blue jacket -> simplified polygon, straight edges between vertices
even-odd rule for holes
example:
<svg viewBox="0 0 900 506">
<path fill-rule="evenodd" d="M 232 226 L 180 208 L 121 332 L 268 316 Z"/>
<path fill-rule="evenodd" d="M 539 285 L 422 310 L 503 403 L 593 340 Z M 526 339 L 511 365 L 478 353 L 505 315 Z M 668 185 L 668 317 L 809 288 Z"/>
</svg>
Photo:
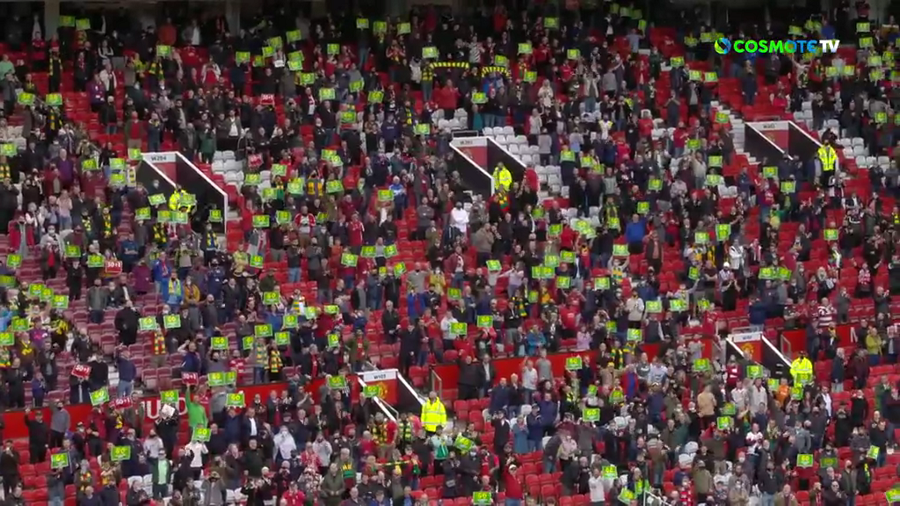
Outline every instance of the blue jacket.
<svg viewBox="0 0 900 506">
<path fill-rule="evenodd" d="M 234 443 L 238 443 L 241 441 L 242 421 L 242 417 L 235 415 L 237 416 L 230 416 L 227 418 L 223 427 L 223 431 L 229 444 Z"/>
<path fill-rule="evenodd" d="M 526 419 L 528 430 L 528 439 L 534 441 L 541 441 L 544 434 L 544 424 L 542 415 L 529 414 Z"/>
<path fill-rule="evenodd" d="M 749 323 L 752 325 L 764 325 L 767 317 L 767 306 L 762 300 L 758 300 L 749 306 Z"/>
<path fill-rule="evenodd" d="M 410 320 L 414 320 L 418 318 L 417 297 L 415 293 L 409 293 L 406 298 L 407 302 L 407 307 L 408 317 Z"/>
<path fill-rule="evenodd" d="M 558 415 L 558 402 L 552 401 L 539 401 L 538 404 L 542 417 L 543 422 L 545 427 L 552 426 Z"/>
<path fill-rule="evenodd" d="M 529 433 L 529 429 L 527 425 L 521 427 L 518 423 L 512 424 L 513 442 L 513 449 L 516 454 L 522 454 L 529 453 L 528 439 Z"/>
<path fill-rule="evenodd" d="M 138 250 L 137 244 L 133 241 L 129 240 L 125 240 L 120 243 L 120 253 L 119 257 L 121 258 L 123 262 L 129 263 L 133 263 L 137 261 L 139 257 L 136 253 L 125 253 L 129 250 L 136 251 Z"/>
<path fill-rule="evenodd" d="M 367 318 L 361 314 L 360 316 L 354 319 L 353 324 L 353 330 L 355 331 L 360 330 L 365 331 L 366 326 L 368 322 Z"/>
<path fill-rule="evenodd" d="M 117 361 L 117 366 L 119 377 L 119 381 L 124 381 L 128 382 L 136 380 L 136 368 L 135 364 L 131 361 L 120 357 Z"/>
<path fill-rule="evenodd" d="M 636 289 L 640 298 L 646 302 L 649 301 L 653 301 L 657 299 L 657 293 L 653 286 L 649 284 L 643 284 Z"/>
<path fill-rule="evenodd" d="M 4 307 L 5 308 L 0 308 L 0 331 L 6 331 L 11 322 L 14 315 L 8 308 Z"/>
<path fill-rule="evenodd" d="M 498 386 L 492 389 L 490 397 L 490 411 L 493 413 L 500 411 L 504 411 L 509 404 L 509 388 Z"/>
<path fill-rule="evenodd" d="M 279 312 L 271 312 L 266 314 L 265 323 L 271 325 L 274 333 L 282 329 L 283 321 L 283 313 Z"/>
<path fill-rule="evenodd" d="M 655 416 L 660 416 L 664 408 L 664 398 L 660 393 L 656 393 L 652 394 L 648 397 L 647 408 L 648 414 Z"/>
<path fill-rule="evenodd" d="M 633 398 L 637 394 L 638 384 L 638 380 L 637 376 L 634 372 L 630 372 L 625 374 L 624 378 L 624 388 L 626 397 L 629 399 Z"/>
<path fill-rule="evenodd" d="M 603 161 L 606 166 L 614 166 L 618 155 L 617 149 L 613 143 L 607 143 L 604 145 L 603 156 Z"/>
<path fill-rule="evenodd" d="M 631 222 L 626 225 L 625 234 L 625 239 L 628 244 L 640 243 L 643 241 L 646 231 L 646 224 L 643 219 L 639 219 L 638 222 Z"/>
<path fill-rule="evenodd" d="M 832 382 L 843 382 L 845 377 L 845 366 L 846 364 L 844 360 L 838 360 L 836 359 L 832 361 L 832 369 L 831 376 Z"/>
<path fill-rule="evenodd" d="M 152 277 L 154 282 L 160 282 L 164 281 L 168 278 L 171 271 L 171 266 L 161 260 L 157 259 L 153 264 L 152 271 Z"/>
<path fill-rule="evenodd" d="M 207 293 L 213 295 L 217 300 L 224 282 L 225 272 L 221 267 L 217 267 L 210 270 L 207 275 L 206 284 Z"/>
<path fill-rule="evenodd" d="M 171 280 L 167 279 L 163 279 L 161 282 L 161 289 L 163 302 L 172 305 L 180 305 L 184 297 L 184 284 L 179 279 L 178 284 L 180 288 L 176 293 L 170 293 L 170 286 Z"/>
<path fill-rule="evenodd" d="M 201 369 L 201 365 L 199 357 L 196 353 L 189 352 L 184 355 L 184 358 L 182 368 L 183 372 L 191 372 L 200 373 Z"/>
<path fill-rule="evenodd" d="M 537 348 L 546 344 L 546 340 L 543 334 L 539 331 L 531 331 L 527 334 L 526 343 L 527 341 L 526 352 L 527 355 L 533 355 Z"/>
</svg>

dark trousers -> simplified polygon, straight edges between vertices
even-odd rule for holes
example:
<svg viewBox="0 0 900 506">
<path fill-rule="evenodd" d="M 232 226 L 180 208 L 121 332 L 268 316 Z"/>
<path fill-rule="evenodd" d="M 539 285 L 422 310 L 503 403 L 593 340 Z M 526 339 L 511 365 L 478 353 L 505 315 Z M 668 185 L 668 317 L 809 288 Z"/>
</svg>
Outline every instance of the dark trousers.
<svg viewBox="0 0 900 506">
<path fill-rule="evenodd" d="M 30 455 L 30 463 L 35 464 L 44 462 L 46 459 L 46 447 L 29 447 Z"/>
<path fill-rule="evenodd" d="M 465 385 L 459 385 L 459 400 L 469 400 L 478 398 L 478 391 L 477 387 Z"/>
<path fill-rule="evenodd" d="M 50 448 L 57 448 L 62 447 L 64 438 L 66 434 L 54 431 L 50 431 Z"/>
<path fill-rule="evenodd" d="M 18 475 L 2 475 L 4 493 L 6 497 L 10 497 L 10 495 L 20 480 Z"/>
<path fill-rule="evenodd" d="M 91 323 L 99 324 L 103 323 L 104 319 L 104 311 L 100 310 L 91 310 L 89 313 L 89 319 Z"/>
</svg>

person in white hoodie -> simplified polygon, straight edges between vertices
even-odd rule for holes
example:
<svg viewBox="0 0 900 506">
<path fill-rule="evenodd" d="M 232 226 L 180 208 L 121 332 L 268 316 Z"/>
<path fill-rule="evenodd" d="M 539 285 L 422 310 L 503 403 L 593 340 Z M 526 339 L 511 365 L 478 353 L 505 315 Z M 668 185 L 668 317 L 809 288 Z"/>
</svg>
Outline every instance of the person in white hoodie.
<svg viewBox="0 0 900 506">
<path fill-rule="evenodd" d="M 293 436 L 289 431 L 287 426 L 282 426 L 273 439 L 274 445 L 274 452 L 273 459 L 279 462 L 279 455 L 282 460 L 289 461 L 292 457 L 292 453 L 297 450 L 296 442 Z"/>
<path fill-rule="evenodd" d="M 752 385 L 748 388 L 749 392 L 749 409 L 753 415 L 766 412 L 767 408 L 768 392 L 763 386 L 763 383 L 761 379 L 754 379 Z"/>
<path fill-rule="evenodd" d="M 467 228 L 469 221 L 469 213 L 463 206 L 462 202 L 457 202 L 453 210 L 451 210 L 451 224 L 460 231 L 464 237 L 467 233 Z"/>
<path fill-rule="evenodd" d="M 207 454 L 208 450 L 205 443 L 197 440 L 189 442 L 185 447 L 185 452 L 189 452 L 191 456 L 190 466 L 192 471 L 194 480 L 200 480 L 203 467 L 203 455 Z"/>
<path fill-rule="evenodd" d="M 592 473 L 588 483 L 589 485 L 589 498 L 592 506 L 601 506 L 605 504 L 605 481 L 602 477 L 600 468 L 595 465 L 592 469 Z"/>
</svg>

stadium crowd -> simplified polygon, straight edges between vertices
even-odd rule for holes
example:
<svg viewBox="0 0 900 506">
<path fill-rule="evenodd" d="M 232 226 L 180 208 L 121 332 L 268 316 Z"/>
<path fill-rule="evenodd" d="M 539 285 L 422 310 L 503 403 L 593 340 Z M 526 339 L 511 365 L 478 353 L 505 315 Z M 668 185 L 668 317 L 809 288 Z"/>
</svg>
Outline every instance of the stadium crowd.
<svg viewBox="0 0 900 506">
<path fill-rule="evenodd" d="M 6 222 L 0 317 L 0 404 L 5 427 L 23 416 L 28 440 L 6 440 L 0 458 L 4 504 L 221 506 L 228 503 L 347 506 L 482 504 L 861 505 L 900 502 L 900 462 L 892 458 L 900 422 L 897 359 L 900 343 L 890 304 L 900 288 L 896 162 L 855 175 L 834 154 L 842 131 L 865 137 L 871 154 L 898 157 L 892 74 L 826 75 L 832 61 L 717 55 L 714 30 L 695 21 L 700 12 L 643 12 L 636 6 L 582 1 L 580 9 L 489 7 L 464 15 L 431 6 L 388 21 L 364 11 L 310 20 L 285 7 L 230 34 L 225 19 L 172 10 L 154 29 L 135 29 L 126 14 L 63 13 L 57 33 L 43 34 L 43 20 L 11 19 L 0 65 L 5 115 L 0 121 L 0 222 Z M 836 118 L 841 127 L 824 133 L 825 151 L 813 159 L 768 160 L 777 173 L 723 171 L 742 155 L 719 100 L 726 77 L 739 87 L 735 110 L 762 101 L 794 114 L 810 99 L 817 128 Z M 521 178 L 498 166 L 494 195 L 480 195 L 459 172 L 468 161 L 451 148 L 450 123 L 482 133 L 510 125 L 539 155 Z M 178 151 L 214 180 L 226 163 L 240 166 L 228 196 L 236 211 L 227 214 L 178 186 L 171 195 L 135 181 L 141 152 Z M 785 376 L 708 351 L 734 331 L 736 320 L 777 340 L 782 329 L 807 329 L 809 344 Z M 386 410 L 347 380 L 355 373 L 394 366 L 406 377 L 440 364 L 459 364 L 458 385 L 417 384 L 426 400 L 420 410 Z M 870 59 L 897 41 L 897 26 L 868 20 L 866 3 L 838 7 L 839 30 L 875 43 L 858 57 Z M 802 33 L 830 30 L 834 14 L 795 11 Z M 265 383 L 282 384 L 266 398 L 244 399 L 240 387 Z M 521 372 L 498 378 L 492 360 L 521 357 Z M 582 353 L 555 372 L 549 357 L 565 350 Z M 161 406 L 151 422 L 141 394 L 159 394 Z M 842 345 L 835 328 L 852 321 L 852 346 Z M 73 404 L 93 404 L 90 419 L 72 420 Z M 537 174 L 537 166 L 560 166 L 558 181 Z M 866 178 L 864 192 L 845 191 L 846 181 Z M 789 27 L 778 24 L 757 34 L 783 36 Z M 852 317 L 860 306 L 872 308 L 870 322 Z M 884 103 L 888 122 L 867 105 Z"/>
</svg>

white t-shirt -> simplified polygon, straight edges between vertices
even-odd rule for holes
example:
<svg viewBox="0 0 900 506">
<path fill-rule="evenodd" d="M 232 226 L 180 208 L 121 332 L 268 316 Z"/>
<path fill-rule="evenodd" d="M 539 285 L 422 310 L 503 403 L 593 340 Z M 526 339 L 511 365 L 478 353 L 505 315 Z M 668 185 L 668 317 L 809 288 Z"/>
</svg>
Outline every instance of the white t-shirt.
<svg viewBox="0 0 900 506">
<path fill-rule="evenodd" d="M 742 268 L 743 258 L 743 247 L 733 245 L 729 247 L 729 260 L 732 270 L 738 270 Z"/>
<path fill-rule="evenodd" d="M 533 368 L 529 369 L 523 369 L 522 374 L 522 384 L 523 388 L 530 390 L 537 390 L 537 385 L 538 377 L 537 370 Z M 529 398 L 526 403 L 530 402 Z"/>
<path fill-rule="evenodd" d="M 203 466 L 202 455 L 208 453 L 208 449 L 204 443 L 198 441 L 194 441 L 190 443 L 185 447 L 193 453 L 190 465 L 193 468 L 202 468 Z"/>
<path fill-rule="evenodd" d="M 292 435 L 288 432 L 279 432 L 274 438 L 276 457 L 279 452 L 284 460 L 289 460 L 291 457 L 291 453 L 297 449 L 296 443 Z"/>
<path fill-rule="evenodd" d="M 454 339 L 451 332 L 451 326 L 453 323 L 457 323 L 456 319 L 451 316 L 448 312 L 441 321 L 440 325 L 443 339 L 448 340 Z"/>
<path fill-rule="evenodd" d="M 752 432 L 752 431 L 747 434 L 746 438 L 746 442 L 748 449 L 749 453 L 756 453 L 757 448 L 764 438 L 763 434 L 760 432 Z"/>
<path fill-rule="evenodd" d="M 593 503 L 601 502 L 605 502 L 605 492 L 604 481 L 602 477 L 593 476 L 589 479 L 590 501 Z"/>
<path fill-rule="evenodd" d="M 467 232 L 467 227 L 469 220 L 469 213 L 463 207 L 462 209 L 454 208 L 451 212 L 451 218 L 453 226 L 457 228 L 464 236 Z"/>
</svg>

